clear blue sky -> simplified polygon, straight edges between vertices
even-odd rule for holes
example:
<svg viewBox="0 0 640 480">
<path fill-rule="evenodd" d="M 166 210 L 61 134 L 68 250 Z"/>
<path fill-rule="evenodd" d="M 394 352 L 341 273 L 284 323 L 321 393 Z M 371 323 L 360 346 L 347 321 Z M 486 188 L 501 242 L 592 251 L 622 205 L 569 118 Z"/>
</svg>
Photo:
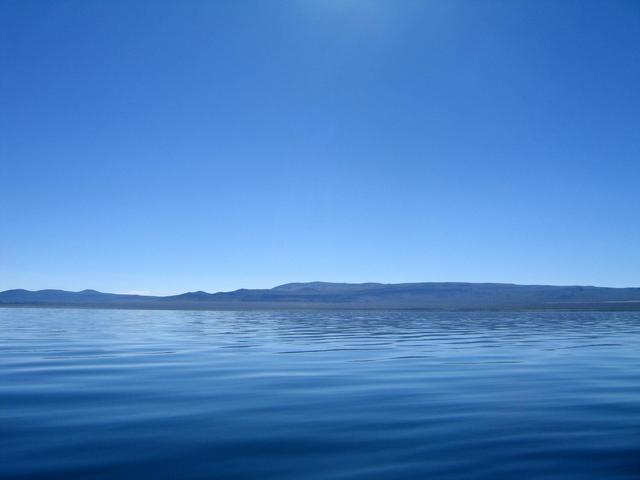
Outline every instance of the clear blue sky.
<svg viewBox="0 0 640 480">
<path fill-rule="evenodd" d="M 208 291 L 270 286 L 289 281 L 473 281 L 640 286 L 640 2 L 607 0 L 468 1 L 356 0 L 244 1 L 0 1 L 0 288 L 89 288 L 118 292 L 145 291 L 161 294 L 203 289 Z"/>
</svg>

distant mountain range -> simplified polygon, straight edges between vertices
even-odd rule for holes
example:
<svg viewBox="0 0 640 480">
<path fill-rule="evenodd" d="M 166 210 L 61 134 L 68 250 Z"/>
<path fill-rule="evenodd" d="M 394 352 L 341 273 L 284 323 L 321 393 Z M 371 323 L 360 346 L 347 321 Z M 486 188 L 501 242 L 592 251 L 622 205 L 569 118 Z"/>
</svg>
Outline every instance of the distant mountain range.
<svg viewBox="0 0 640 480">
<path fill-rule="evenodd" d="M 464 283 L 444 282 L 388 284 L 374 283 L 350 284 L 346 283 L 310 282 L 285 284 L 269 289 L 242 289 L 229 292 L 208 293 L 200 291 L 168 296 L 150 296 L 106 293 L 90 290 L 75 292 L 56 290 L 31 291 L 19 289 L 0 292 L 0 306 L 23 307 L 69 307 L 208 310 L 225 309 L 283 309 L 298 308 L 321 309 L 393 309 L 460 310 L 519 310 L 523 309 L 610 310 L 640 310 L 640 288 L 616 288 L 585 286 L 565 286 L 525 285 L 494 283 Z"/>
</svg>

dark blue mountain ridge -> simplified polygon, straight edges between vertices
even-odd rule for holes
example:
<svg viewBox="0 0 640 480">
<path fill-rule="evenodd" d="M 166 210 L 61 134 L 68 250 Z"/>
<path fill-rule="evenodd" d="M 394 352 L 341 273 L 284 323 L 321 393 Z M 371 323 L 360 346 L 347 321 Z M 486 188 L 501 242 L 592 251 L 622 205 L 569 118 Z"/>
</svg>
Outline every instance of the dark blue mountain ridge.
<svg viewBox="0 0 640 480">
<path fill-rule="evenodd" d="M 584 309 L 607 310 L 640 310 L 640 288 L 621 288 L 586 286 L 521 285 L 505 283 L 435 282 L 390 284 L 376 283 L 348 283 L 308 282 L 283 284 L 270 289 L 240 289 L 235 291 L 211 293 L 199 291 L 161 297 L 127 294 L 117 294 L 86 290 L 75 292 L 53 289 L 34 291 L 19 289 L 0 292 L 0 306 L 41 306 L 66 307 L 182 309 L 311 308 L 416 309 L 445 310 L 502 309 Z"/>
</svg>

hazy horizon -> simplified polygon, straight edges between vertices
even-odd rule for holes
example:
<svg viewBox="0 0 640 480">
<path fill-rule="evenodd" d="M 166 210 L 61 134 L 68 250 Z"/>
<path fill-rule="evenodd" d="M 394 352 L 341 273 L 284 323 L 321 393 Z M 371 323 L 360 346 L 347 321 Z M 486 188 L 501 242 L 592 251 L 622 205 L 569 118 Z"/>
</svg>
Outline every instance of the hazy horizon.
<svg viewBox="0 0 640 480">
<path fill-rule="evenodd" d="M 89 2 L 0 2 L 1 42 L 0 187 L 0 291 L 15 288 L 145 292 L 162 295 L 198 290 L 225 291 L 323 279 L 359 282 L 455 281 L 626 287 L 640 284 L 639 154 L 640 3 L 632 1 L 432 1 L 319 1 L 245 2 Z"/>
<path fill-rule="evenodd" d="M 640 284 L 619 285 L 599 284 L 573 283 L 554 283 L 546 282 L 530 283 L 507 281 L 485 281 L 481 280 L 477 281 L 457 280 L 431 280 L 397 281 L 389 282 L 385 281 L 367 280 L 358 281 L 310 280 L 299 281 L 294 279 L 293 281 L 284 281 L 272 284 L 259 284 L 256 286 L 236 285 L 223 289 L 212 289 L 195 287 L 189 290 L 147 290 L 143 289 L 135 290 L 108 290 L 96 288 L 90 285 L 73 288 L 61 288 L 57 286 L 46 286 L 39 288 L 26 288 L 19 285 L 6 288 L 0 288 L 0 292 L 8 290 L 21 289 L 33 291 L 44 290 L 61 290 L 74 292 L 78 292 L 84 290 L 94 290 L 105 293 L 151 296 L 168 296 L 197 291 L 203 291 L 208 293 L 229 292 L 241 289 L 270 289 L 288 283 L 309 283 L 313 282 L 358 284 L 367 283 L 392 284 L 417 283 L 474 283 L 530 285 L 541 286 L 573 286 L 590 287 L 613 288 L 640 288 Z"/>
<path fill-rule="evenodd" d="M 251 287 L 241 286 L 227 290 L 215 290 L 199 289 L 188 291 L 180 291 L 165 293 L 154 293 L 146 290 L 120 291 L 110 291 L 100 290 L 89 287 L 73 290 L 69 290 L 51 287 L 40 289 L 25 289 L 18 287 L 8 289 L 0 290 L 0 292 L 8 290 L 27 290 L 31 291 L 48 290 L 56 290 L 78 292 L 86 290 L 92 290 L 106 293 L 128 295 L 157 296 L 170 296 L 193 292 L 203 291 L 207 293 L 218 293 L 231 292 L 243 289 L 252 290 L 267 290 L 288 284 L 305 284 L 314 283 L 337 284 L 348 284 L 352 285 L 373 283 L 374 284 L 386 285 L 424 283 L 485 284 L 497 284 L 527 286 L 544 286 L 567 287 L 577 286 L 582 287 L 613 288 L 640 288 L 638 285 L 630 285 L 617 287 L 609 285 L 596 285 L 574 284 L 561 285 L 559 284 L 523 284 L 512 282 L 468 282 L 463 280 L 455 281 L 430 281 L 408 282 L 378 282 L 374 281 L 358 282 L 326 281 L 324 280 L 313 280 L 301 282 L 297 281 L 285 282 L 269 286 Z"/>
</svg>

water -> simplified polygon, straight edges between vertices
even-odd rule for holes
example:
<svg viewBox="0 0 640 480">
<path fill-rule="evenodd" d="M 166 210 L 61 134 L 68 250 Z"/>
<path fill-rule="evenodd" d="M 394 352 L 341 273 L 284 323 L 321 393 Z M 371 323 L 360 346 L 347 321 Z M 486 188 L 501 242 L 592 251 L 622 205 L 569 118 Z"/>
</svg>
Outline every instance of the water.
<svg viewBox="0 0 640 480">
<path fill-rule="evenodd" d="M 195 312 L 92 310 L 0 309 L 0 478 L 7 479 L 383 479 L 640 479 L 640 313 L 432 313 L 416 312 Z"/>
</svg>

